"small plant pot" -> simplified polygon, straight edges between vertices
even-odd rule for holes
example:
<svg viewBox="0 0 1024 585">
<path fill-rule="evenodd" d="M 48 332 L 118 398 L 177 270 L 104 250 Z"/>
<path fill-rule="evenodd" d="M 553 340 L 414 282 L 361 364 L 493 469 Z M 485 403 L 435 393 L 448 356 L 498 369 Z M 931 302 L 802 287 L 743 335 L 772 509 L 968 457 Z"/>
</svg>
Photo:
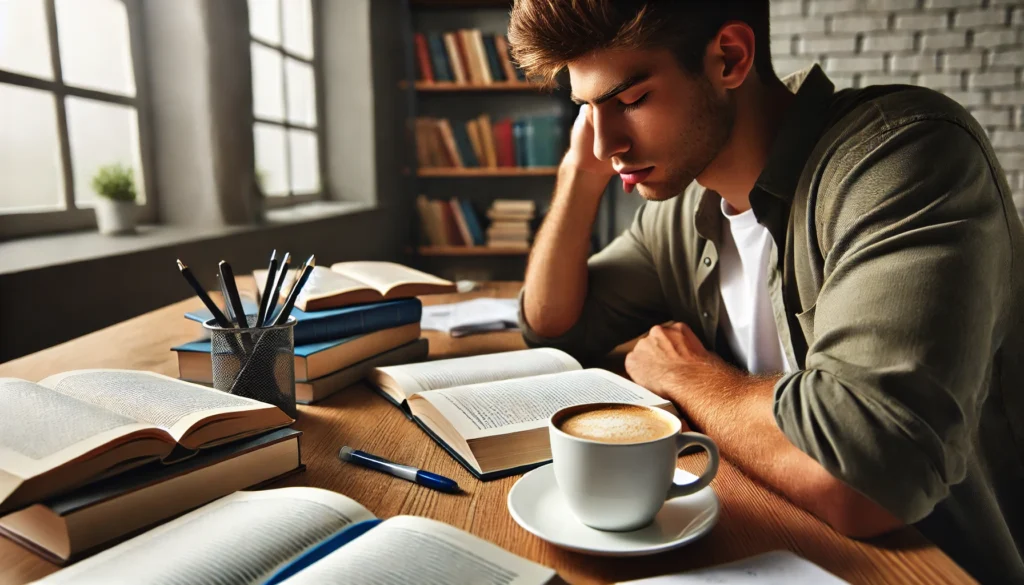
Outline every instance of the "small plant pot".
<svg viewBox="0 0 1024 585">
<path fill-rule="evenodd" d="M 137 207 L 134 202 L 116 201 L 97 196 L 94 206 L 99 232 L 106 235 L 118 235 L 135 233 L 137 220 Z"/>
</svg>

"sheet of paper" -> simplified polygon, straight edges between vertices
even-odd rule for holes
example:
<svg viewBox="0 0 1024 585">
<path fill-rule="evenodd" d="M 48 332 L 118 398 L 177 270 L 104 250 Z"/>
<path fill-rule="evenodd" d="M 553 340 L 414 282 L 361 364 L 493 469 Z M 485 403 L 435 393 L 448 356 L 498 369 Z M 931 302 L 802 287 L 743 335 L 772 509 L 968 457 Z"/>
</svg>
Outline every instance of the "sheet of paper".
<svg viewBox="0 0 1024 585">
<path fill-rule="evenodd" d="M 473 333 L 518 328 L 518 301 L 514 299 L 481 298 L 458 303 L 423 307 L 421 326 L 424 329 L 448 332 L 454 337 L 459 337 Z"/>
<path fill-rule="evenodd" d="M 731 563 L 691 572 L 668 575 L 622 583 L 618 585 L 703 585 L 707 584 L 736 585 L 848 585 L 847 583 L 816 565 L 789 551 L 773 551 Z"/>
</svg>

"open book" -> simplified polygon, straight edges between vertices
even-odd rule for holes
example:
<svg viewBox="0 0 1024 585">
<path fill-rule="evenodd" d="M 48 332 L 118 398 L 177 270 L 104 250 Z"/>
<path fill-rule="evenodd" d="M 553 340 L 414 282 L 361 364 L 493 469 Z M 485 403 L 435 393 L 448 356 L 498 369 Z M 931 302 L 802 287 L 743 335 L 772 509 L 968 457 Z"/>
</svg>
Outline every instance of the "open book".
<svg viewBox="0 0 1024 585">
<path fill-rule="evenodd" d="M 294 305 L 303 311 L 315 311 L 352 305 L 423 295 L 456 292 L 454 283 L 396 263 L 386 262 L 359 261 L 336 263 L 329 268 L 315 267 Z M 264 293 L 266 269 L 253 272 L 261 298 Z M 286 294 L 297 271 L 290 270 L 282 286 L 281 294 Z"/>
<path fill-rule="evenodd" d="M 0 378 L 0 397 L 4 418 L 0 428 L 0 513 L 20 508 L 86 483 L 156 460 L 172 461 L 194 453 L 198 449 L 215 446 L 294 422 L 277 407 L 150 372 L 118 370 L 79 370 L 52 376 L 36 383 L 10 378 Z"/>
<path fill-rule="evenodd" d="M 414 583 L 421 585 L 541 585 L 558 579 L 554 571 L 520 557 L 447 524 L 419 517 L 399 516 L 380 522 L 363 506 L 346 496 L 315 488 L 296 487 L 256 492 L 237 492 L 45 578 L 38 584 L 97 583 L 112 585 L 154 582 L 197 585 L 240 584 L 340 584 Z"/>
<path fill-rule="evenodd" d="M 628 380 L 605 370 L 585 369 L 569 355 L 556 349 L 542 348 L 378 368 L 368 378 L 387 399 L 397 405 L 472 473 L 483 480 L 517 474 L 547 462 L 551 458 L 547 425 L 548 418 L 562 407 L 591 402 L 617 402 L 649 405 L 675 412 L 671 403 Z"/>
</svg>

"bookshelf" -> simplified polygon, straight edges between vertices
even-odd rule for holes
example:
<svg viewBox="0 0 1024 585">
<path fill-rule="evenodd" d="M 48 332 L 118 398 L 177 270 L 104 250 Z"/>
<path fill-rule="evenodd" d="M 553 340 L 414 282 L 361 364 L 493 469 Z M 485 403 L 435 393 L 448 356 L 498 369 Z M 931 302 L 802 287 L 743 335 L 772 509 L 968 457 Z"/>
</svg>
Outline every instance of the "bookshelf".
<svg viewBox="0 0 1024 585">
<path fill-rule="evenodd" d="M 409 106 L 410 151 L 417 153 L 420 163 L 424 161 L 415 134 L 418 119 L 447 120 L 455 134 L 456 149 L 465 163 L 465 138 L 457 135 L 474 119 L 485 114 L 496 128 L 501 120 L 541 120 L 550 125 L 538 131 L 539 137 L 556 136 L 560 141 L 541 143 L 551 145 L 558 156 L 543 166 L 534 166 L 545 157 L 530 158 L 529 152 L 524 165 L 518 142 L 513 146 L 516 166 L 499 166 L 420 164 L 411 174 L 413 178 L 407 200 L 412 211 L 411 263 L 419 268 L 450 279 L 520 280 L 523 276 L 529 249 L 522 247 L 428 245 L 424 227 L 420 225 L 416 197 L 423 195 L 434 204 L 455 198 L 472 206 L 486 235 L 489 220 L 485 212 L 495 199 L 525 199 L 534 201 L 538 213 L 531 225 L 533 233 L 539 225 L 555 184 L 558 160 L 566 145 L 576 110 L 566 90 L 518 79 L 483 83 L 470 81 L 465 38 L 459 38 L 460 31 L 477 30 L 476 38 L 507 34 L 511 0 L 406 0 L 408 30 L 405 35 L 406 46 L 407 78 L 398 83 Z M 418 74 L 423 65 L 417 52 L 416 34 L 427 36 L 429 62 L 435 72 L 433 48 L 429 44 L 431 34 L 443 37 L 455 33 L 458 51 L 460 62 L 467 79 L 463 81 L 426 81 Z M 495 149 L 499 148 L 499 135 L 494 133 Z M 450 72 L 459 66 L 449 62 Z M 491 50 L 491 72 L 495 69 Z M 471 130 L 468 138 L 476 141 Z M 435 237 L 439 230 L 433 227 Z"/>
</svg>

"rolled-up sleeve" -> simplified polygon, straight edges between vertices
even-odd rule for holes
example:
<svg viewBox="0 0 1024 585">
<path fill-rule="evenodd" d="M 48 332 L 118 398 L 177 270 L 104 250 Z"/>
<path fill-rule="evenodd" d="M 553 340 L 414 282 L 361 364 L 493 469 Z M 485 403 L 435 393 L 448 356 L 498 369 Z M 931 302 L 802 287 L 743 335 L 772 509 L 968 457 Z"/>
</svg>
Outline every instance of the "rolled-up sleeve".
<svg viewBox="0 0 1024 585">
<path fill-rule="evenodd" d="M 823 285 L 812 309 L 799 317 L 812 323 L 813 337 L 803 370 L 786 375 L 776 384 L 774 414 L 781 431 L 799 448 L 813 457 L 832 473 L 906 522 L 922 520 L 965 476 L 971 436 L 992 375 L 993 356 L 1005 331 L 1004 312 L 1008 301 L 1012 263 L 1004 195 L 983 147 L 962 127 L 947 121 L 919 121 L 889 130 L 845 153 L 837 172 L 824 174 L 820 200 L 816 202 L 818 244 L 824 255 Z"/>
<path fill-rule="evenodd" d="M 619 344 L 632 339 L 645 332 L 654 325 L 668 320 L 669 315 L 659 277 L 646 242 L 644 221 L 645 205 L 638 210 L 633 222 L 629 228 L 588 261 L 588 289 L 581 315 L 571 329 L 560 336 L 551 338 L 538 335 L 526 321 L 523 310 L 524 292 L 520 291 L 520 325 L 525 342 L 532 347 L 542 346 L 559 348 L 580 360 L 596 358 L 606 354 Z"/>
</svg>

